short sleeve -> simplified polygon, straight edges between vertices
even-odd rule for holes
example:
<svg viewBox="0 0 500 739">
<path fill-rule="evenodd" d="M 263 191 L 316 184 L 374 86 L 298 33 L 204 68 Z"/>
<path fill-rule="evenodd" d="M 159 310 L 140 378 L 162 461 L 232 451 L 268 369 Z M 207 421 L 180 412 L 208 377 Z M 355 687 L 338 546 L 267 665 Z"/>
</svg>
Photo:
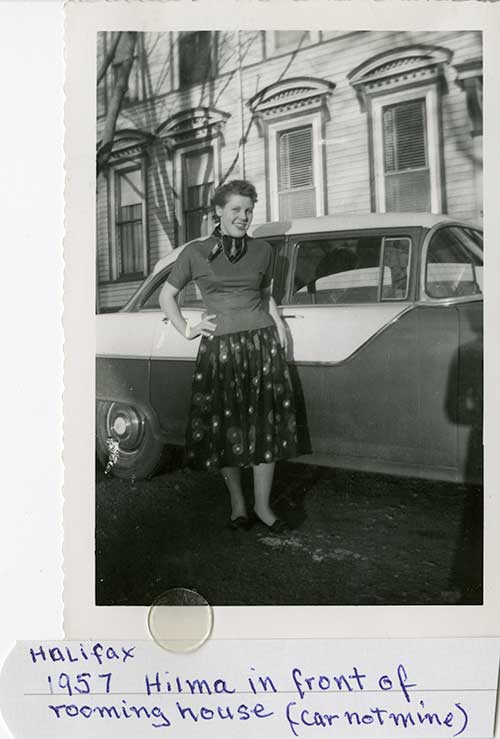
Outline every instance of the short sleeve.
<svg viewBox="0 0 500 739">
<path fill-rule="evenodd" d="M 167 279 L 167 282 L 180 291 L 189 282 L 193 279 L 192 273 L 190 249 L 188 247 L 183 250 L 177 259 Z"/>
<path fill-rule="evenodd" d="M 267 288 L 271 285 L 273 273 L 273 250 L 270 244 L 266 242 L 263 242 L 266 248 L 265 267 L 264 274 L 261 286 L 263 288 Z"/>
</svg>

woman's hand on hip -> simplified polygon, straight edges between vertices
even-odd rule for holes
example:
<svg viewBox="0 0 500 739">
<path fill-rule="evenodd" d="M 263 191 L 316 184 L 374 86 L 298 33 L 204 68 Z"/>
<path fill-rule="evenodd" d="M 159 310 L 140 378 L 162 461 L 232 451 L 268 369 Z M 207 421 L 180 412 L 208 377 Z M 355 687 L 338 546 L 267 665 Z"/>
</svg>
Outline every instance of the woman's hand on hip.
<svg viewBox="0 0 500 739">
<path fill-rule="evenodd" d="M 193 325 L 187 324 L 186 331 L 186 338 L 193 339 L 201 335 L 206 336 L 212 336 L 216 328 L 216 324 L 212 321 L 216 317 L 214 313 L 203 317 L 201 321 L 197 324 Z"/>
</svg>

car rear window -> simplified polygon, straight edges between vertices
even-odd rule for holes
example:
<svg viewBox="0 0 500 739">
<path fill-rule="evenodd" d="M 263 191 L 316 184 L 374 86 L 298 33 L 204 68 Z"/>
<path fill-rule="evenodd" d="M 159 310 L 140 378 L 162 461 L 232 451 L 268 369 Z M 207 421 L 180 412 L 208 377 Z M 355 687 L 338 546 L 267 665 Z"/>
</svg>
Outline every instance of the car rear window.
<svg viewBox="0 0 500 739">
<path fill-rule="evenodd" d="M 431 238 L 427 251 L 425 269 L 425 289 L 428 296 L 434 299 L 447 299 L 457 297 L 466 297 L 483 293 L 483 254 L 481 234 L 477 231 L 457 226 L 448 226 L 439 229 Z"/>
<path fill-rule="evenodd" d="M 349 238 L 321 239 L 303 241 L 298 244 L 296 264 L 293 280 L 291 302 L 295 304 L 323 304 L 374 303 L 387 300 L 402 300 L 408 297 L 409 271 L 411 241 L 409 237 L 375 235 Z"/>
</svg>

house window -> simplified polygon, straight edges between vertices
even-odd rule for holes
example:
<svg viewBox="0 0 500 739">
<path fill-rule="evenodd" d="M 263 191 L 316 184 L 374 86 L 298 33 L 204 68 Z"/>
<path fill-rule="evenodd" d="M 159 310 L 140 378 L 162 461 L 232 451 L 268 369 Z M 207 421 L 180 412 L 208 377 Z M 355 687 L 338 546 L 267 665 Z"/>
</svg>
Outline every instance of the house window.
<svg viewBox="0 0 500 739">
<path fill-rule="evenodd" d="M 291 52 L 310 45 L 319 41 L 319 32 L 308 30 L 288 30 L 284 31 L 268 31 L 266 34 L 266 44 L 268 55 L 271 56 L 283 53 Z"/>
<path fill-rule="evenodd" d="M 128 87 L 124 95 L 122 103 L 123 106 L 131 105 L 142 100 L 143 99 L 142 88 L 142 81 L 140 71 L 139 59 L 137 55 L 134 55 L 134 59 L 130 71 L 128 82 Z M 121 65 L 121 63 L 112 65 L 113 75 L 113 91 L 116 86 Z"/>
<path fill-rule="evenodd" d="M 452 57 L 452 52 L 444 47 L 417 45 L 411 45 L 384 52 L 367 60 L 347 75 L 356 92 L 362 111 L 368 113 L 368 129 L 371 152 L 371 172 L 374 186 L 372 190 L 372 209 L 381 212 L 403 210 L 441 212 L 443 207 L 441 167 L 440 112 L 439 100 L 447 67 Z"/>
<path fill-rule="evenodd" d="M 267 130 L 269 145 L 270 209 L 269 218 L 275 220 L 324 215 L 324 167 L 321 143 L 321 116 L 319 112 L 298 119 L 295 126 L 290 120 L 269 123 Z"/>
<path fill-rule="evenodd" d="M 274 46 L 275 50 L 280 50 L 292 46 L 297 46 L 302 42 L 308 41 L 310 36 L 310 31 L 299 31 L 273 31 L 274 39 Z"/>
<path fill-rule="evenodd" d="M 279 219 L 285 219 L 312 216 L 316 213 L 315 203 L 316 199 L 316 192 L 314 182 L 313 151 L 313 133 L 312 124 L 302 127 L 283 131 L 278 133 L 278 179 Z"/>
<path fill-rule="evenodd" d="M 429 211 L 431 207 L 431 190 L 430 173 L 427 148 L 425 99 L 417 99 L 382 107 L 382 114 L 384 174 L 385 212 L 401 211 Z"/>
<path fill-rule="evenodd" d="M 371 101 L 373 141 L 374 201 L 375 210 L 383 212 L 425 211 L 438 212 L 442 210 L 440 146 L 438 105 L 438 94 L 436 85 L 413 90 L 409 89 L 375 97 Z"/>
<path fill-rule="evenodd" d="M 189 86 L 213 78 L 215 74 L 215 53 L 214 36 L 212 32 L 206 31 L 195 31 L 197 32 L 181 33 L 178 40 L 179 82 L 180 86 Z"/>
<path fill-rule="evenodd" d="M 107 94 L 106 75 L 105 73 L 97 86 L 96 93 L 96 111 L 98 119 L 106 114 L 107 104 Z M 107 53 L 107 36 L 105 32 L 101 32 L 97 34 L 97 71 L 98 73 Z"/>
<path fill-rule="evenodd" d="M 133 48 L 133 60 L 128 79 L 128 86 L 122 102 L 123 106 L 131 105 L 145 99 L 144 90 L 142 68 L 141 61 L 143 57 L 143 38 L 142 34 L 138 33 Z M 116 86 L 122 64 L 128 59 L 131 50 L 129 34 L 122 33 L 115 54 L 115 59 L 112 65 L 112 91 Z"/>
<path fill-rule="evenodd" d="M 145 228 L 145 201 L 143 175 L 142 167 L 115 170 L 114 194 L 115 198 L 115 215 L 114 232 L 115 254 L 115 272 L 117 278 L 141 278 L 147 271 Z"/>
<path fill-rule="evenodd" d="M 267 146 L 266 173 L 268 177 L 268 219 L 274 220 L 295 217 L 319 216 L 325 214 L 326 181 L 323 143 L 325 139 L 324 128 L 328 114 L 328 103 L 335 86 L 331 81 L 310 77 L 294 77 L 280 80 L 259 90 L 247 103 L 251 111 L 260 135 L 266 138 Z"/>
<path fill-rule="evenodd" d="M 214 151 L 211 145 L 203 149 L 196 149 L 186 152 L 182 155 L 183 189 L 182 207 L 183 211 L 184 241 L 189 241 L 207 233 L 211 201 L 214 190 Z"/>
</svg>

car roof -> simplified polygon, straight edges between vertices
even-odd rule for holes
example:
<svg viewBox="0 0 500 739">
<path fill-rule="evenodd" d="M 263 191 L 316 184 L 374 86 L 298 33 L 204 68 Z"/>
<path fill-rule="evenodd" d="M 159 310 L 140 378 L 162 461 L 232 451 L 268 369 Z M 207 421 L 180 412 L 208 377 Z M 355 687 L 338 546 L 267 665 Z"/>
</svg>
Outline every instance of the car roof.
<svg viewBox="0 0 500 739">
<path fill-rule="evenodd" d="M 333 231 L 356 230 L 373 228 L 418 227 L 431 228 L 440 223 L 454 220 L 446 215 L 441 214 L 406 212 L 392 212 L 390 213 L 371 213 L 331 215 L 271 222 L 260 225 L 255 228 L 252 235 L 256 238 L 264 238 L 279 234 L 286 234 L 291 235 L 305 233 L 316 233 L 326 231 Z"/>
<path fill-rule="evenodd" d="M 444 214 L 435 214 L 424 212 L 392 212 L 390 213 L 376 213 L 342 214 L 269 222 L 256 226 L 251 234 L 255 238 L 268 238 L 273 236 L 284 235 L 312 234 L 325 232 L 359 230 L 381 228 L 402 228 L 421 227 L 429 229 L 441 223 L 458 222 L 454 219 Z M 156 263 L 154 270 L 154 275 L 175 261 L 179 255 L 188 244 L 200 239 L 195 239 L 175 249 Z"/>
</svg>

